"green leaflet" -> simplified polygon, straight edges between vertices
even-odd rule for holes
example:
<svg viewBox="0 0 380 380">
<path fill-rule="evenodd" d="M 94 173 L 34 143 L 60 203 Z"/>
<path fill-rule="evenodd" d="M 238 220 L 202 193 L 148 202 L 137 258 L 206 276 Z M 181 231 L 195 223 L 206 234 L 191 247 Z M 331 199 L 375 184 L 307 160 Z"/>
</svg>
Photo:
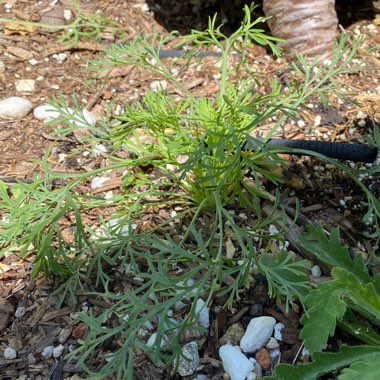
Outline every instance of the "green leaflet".
<svg viewBox="0 0 380 380">
<path fill-rule="evenodd" d="M 313 362 L 305 365 L 300 365 L 294 366 L 286 364 L 281 364 L 276 367 L 276 377 L 265 377 L 266 380 L 315 380 L 321 376 L 352 365 L 351 369 L 344 370 L 342 375 L 337 378 L 340 380 L 356 380 L 360 378 L 367 380 L 374 380 L 379 378 L 374 376 L 380 372 L 373 367 L 379 367 L 378 364 L 380 357 L 380 347 L 366 346 L 357 346 L 351 347 L 343 345 L 338 353 L 324 353 L 316 352 L 313 358 Z M 360 370 L 360 375 L 356 374 Z"/>
<path fill-rule="evenodd" d="M 352 260 L 349 255 L 347 248 L 341 246 L 339 239 L 339 229 L 334 229 L 328 239 L 320 226 L 308 226 L 308 233 L 301 238 L 301 245 L 312 252 L 322 261 L 335 267 L 331 270 L 332 280 L 321 284 L 314 290 L 310 292 L 304 300 L 307 311 L 300 320 L 304 325 L 300 335 L 305 342 L 306 347 L 311 353 L 324 349 L 327 343 L 328 338 L 334 334 L 337 321 L 343 318 L 347 308 L 351 307 L 372 319 L 380 320 L 380 301 L 378 293 L 378 278 L 370 278 L 366 270 L 362 259 L 359 254 Z"/>
<path fill-rule="evenodd" d="M 357 362 L 352 364 L 350 367 L 343 369 L 342 374 L 337 378 L 340 380 L 356 380 L 360 378 L 364 378 L 365 374 L 365 380 L 376 380 L 380 379 L 380 368 L 379 364 L 380 360 L 380 353 L 376 352 L 378 353 L 370 354 L 361 360 Z"/>
<path fill-rule="evenodd" d="M 307 233 L 300 238 L 300 242 L 301 246 L 312 253 L 320 260 L 328 265 L 343 268 L 357 276 L 361 281 L 367 283 L 372 281 L 367 272 L 361 255 L 356 255 L 353 261 L 349 255 L 348 249 L 340 244 L 339 233 L 339 228 L 336 228 L 331 231 L 330 238 L 326 236 L 320 224 L 316 226 L 310 224 L 307 229 Z"/>
<path fill-rule="evenodd" d="M 377 294 L 373 283 L 363 284 L 352 274 L 341 268 L 334 268 L 331 273 L 333 280 L 321 284 L 306 297 L 304 301 L 308 311 L 300 320 L 305 325 L 301 331 L 301 338 L 305 340 L 305 346 L 312 352 L 321 350 L 325 348 L 328 337 L 333 335 L 337 320 L 343 317 L 347 307 L 346 298 L 359 309 L 371 314 L 373 318 L 380 319 L 380 300 Z"/>
<path fill-rule="evenodd" d="M 309 265 L 306 261 L 300 261 L 296 259 L 286 251 L 280 251 L 280 252 L 272 255 L 266 254 L 261 256 L 258 262 L 259 269 L 265 274 L 268 284 L 269 296 L 276 296 L 280 298 L 286 298 L 286 303 L 291 302 L 294 298 L 303 300 L 310 289 L 307 279 L 307 272 Z"/>
</svg>

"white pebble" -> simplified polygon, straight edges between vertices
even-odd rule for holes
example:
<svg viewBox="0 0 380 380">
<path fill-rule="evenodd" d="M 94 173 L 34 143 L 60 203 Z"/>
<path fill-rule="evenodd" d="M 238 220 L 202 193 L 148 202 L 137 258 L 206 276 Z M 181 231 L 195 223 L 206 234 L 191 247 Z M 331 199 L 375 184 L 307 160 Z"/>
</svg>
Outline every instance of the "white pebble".
<svg viewBox="0 0 380 380">
<path fill-rule="evenodd" d="M 195 309 L 195 313 L 198 314 L 198 322 L 199 326 L 206 328 L 210 327 L 209 310 L 208 308 L 203 300 L 199 298 L 196 303 Z"/>
<path fill-rule="evenodd" d="M 285 327 L 283 323 L 276 323 L 274 327 L 274 338 L 278 341 L 282 341 L 282 334 L 281 332 L 284 327 Z"/>
<path fill-rule="evenodd" d="M 45 359 L 50 359 L 53 355 L 54 346 L 48 346 L 46 347 L 45 347 L 41 354 Z"/>
<path fill-rule="evenodd" d="M 69 9 L 65 9 L 63 13 L 64 19 L 67 21 L 71 20 L 72 16 L 72 11 Z"/>
<path fill-rule="evenodd" d="M 58 118 L 62 116 L 62 114 L 56 107 L 47 104 L 36 107 L 33 112 L 34 117 L 39 120 L 43 120 L 47 122 L 53 119 L 54 119 Z"/>
<path fill-rule="evenodd" d="M 279 348 L 279 343 L 272 337 L 270 337 L 270 338 L 267 344 L 266 343 L 266 348 L 270 350 L 272 350 L 278 348 Z"/>
<path fill-rule="evenodd" d="M 18 97 L 10 97 L 0 101 L 0 118 L 7 119 L 18 119 L 22 118 L 28 114 L 32 108 L 32 103 L 28 100 L 24 98 Z"/>
<path fill-rule="evenodd" d="M 91 189 L 95 189 L 101 187 L 107 182 L 109 178 L 105 177 L 96 177 L 94 178 L 93 178 L 90 185 Z"/>
<path fill-rule="evenodd" d="M 4 351 L 4 358 L 8 360 L 11 360 L 16 358 L 17 356 L 17 351 L 10 347 L 7 347 Z"/>
<path fill-rule="evenodd" d="M 78 113 L 78 112 L 73 113 L 73 116 L 75 116 L 75 120 L 72 120 L 73 124 L 77 126 L 78 127 L 84 128 L 88 128 L 88 126 L 94 127 L 96 123 L 96 119 L 95 118 L 91 112 L 85 109 L 82 110 L 82 111 Z"/>
<path fill-rule="evenodd" d="M 273 332 L 273 329 L 277 321 L 272 317 L 266 316 L 261 317 L 253 318 L 248 325 L 245 333 L 241 340 L 240 345 L 243 351 L 248 353 L 256 351 L 263 347 L 268 341 Z"/>
<path fill-rule="evenodd" d="M 53 357 L 55 358 L 59 358 L 62 354 L 64 350 L 64 347 L 61 343 L 60 345 L 54 348 L 53 351 Z"/>
<path fill-rule="evenodd" d="M 164 90 L 166 89 L 168 85 L 167 81 L 163 80 L 157 81 L 158 80 L 151 82 L 150 87 L 153 90 Z"/>
<path fill-rule="evenodd" d="M 16 81 L 16 85 L 15 86 L 17 91 L 20 92 L 34 92 L 35 90 L 35 80 L 33 79 L 21 79 Z"/>
<path fill-rule="evenodd" d="M 315 118 L 314 122 L 314 126 L 319 126 L 321 123 L 321 116 L 319 115 L 318 114 Z"/>
<path fill-rule="evenodd" d="M 339 202 L 339 203 L 342 207 L 346 205 L 346 203 L 344 199 L 340 199 Z"/>
<path fill-rule="evenodd" d="M 269 353 L 270 358 L 275 358 L 279 356 L 280 356 L 280 348 L 277 348 L 270 350 Z"/>
<path fill-rule="evenodd" d="M 24 316 L 26 312 L 26 311 L 25 307 L 21 306 L 17 308 L 15 312 L 15 316 L 16 318 L 20 318 Z"/>
<path fill-rule="evenodd" d="M 39 62 L 39 61 L 33 58 L 28 61 L 30 65 L 34 66 L 38 64 Z"/>
<path fill-rule="evenodd" d="M 182 376 L 188 376 L 194 373 L 197 369 L 200 363 L 200 360 L 198 350 L 198 346 L 196 342 L 192 341 L 183 346 L 182 351 L 182 355 L 179 360 L 178 373 Z"/>
<path fill-rule="evenodd" d="M 157 337 L 157 333 L 153 333 L 149 338 L 146 344 L 149 347 L 153 347 L 156 343 Z M 160 347 L 164 347 L 169 341 L 169 340 L 168 336 L 164 334 L 162 338 L 160 343 Z"/>
<path fill-rule="evenodd" d="M 279 231 L 275 225 L 271 224 L 270 224 L 268 229 L 270 234 L 273 235 L 278 234 L 279 232 Z"/>
<path fill-rule="evenodd" d="M 314 265 L 311 269 L 311 274 L 313 278 L 317 278 L 321 277 L 321 267 L 320 269 L 319 265 Z"/>
<path fill-rule="evenodd" d="M 305 122 L 303 120 L 299 120 L 297 121 L 297 125 L 299 128 L 303 128 L 305 126 Z"/>
<path fill-rule="evenodd" d="M 219 350 L 219 355 L 222 361 L 224 370 L 229 376 L 231 380 L 245 380 L 252 373 L 254 369 L 254 365 L 240 350 L 237 346 L 233 346 L 229 344 L 221 346 Z"/>
<path fill-rule="evenodd" d="M 360 110 L 361 111 L 358 111 L 356 115 L 356 119 L 365 119 L 367 116 L 367 114 Z"/>
<path fill-rule="evenodd" d="M 62 62 L 66 60 L 68 56 L 66 53 L 59 53 L 57 54 L 53 54 L 53 58 L 57 60 L 58 62 Z"/>
<path fill-rule="evenodd" d="M 93 155 L 96 157 L 97 157 L 103 154 L 103 153 L 107 153 L 107 148 L 102 144 L 98 144 L 96 145 L 95 145 L 92 151 Z"/>
</svg>

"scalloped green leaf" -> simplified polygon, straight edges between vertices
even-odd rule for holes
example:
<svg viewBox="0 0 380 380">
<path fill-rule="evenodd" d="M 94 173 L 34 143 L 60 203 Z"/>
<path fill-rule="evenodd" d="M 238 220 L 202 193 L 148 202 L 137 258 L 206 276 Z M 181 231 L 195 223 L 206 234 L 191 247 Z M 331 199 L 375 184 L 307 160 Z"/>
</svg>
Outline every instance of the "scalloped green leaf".
<svg viewBox="0 0 380 380">
<path fill-rule="evenodd" d="M 310 352 L 319 351 L 325 348 L 328 338 L 334 334 L 337 321 L 342 318 L 347 308 L 347 304 L 342 297 L 350 300 L 350 303 L 355 305 L 355 307 L 376 319 L 380 319 L 380 300 L 377 294 L 373 283 L 362 284 L 356 276 L 341 268 L 334 268 L 331 273 L 333 278 L 332 280 L 321 284 L 306 297 L 304 301 L 307 308 L 307 313 L 302 316 L 301 321 L 304 325 L 300 335 Z"/>
<path fill-rule="evenodd" d="M 348 305 L 341 299 L 342 290 L 333 280 L 320 285 L 317 289 L 316 289 L 309 293 L 304 302 L 308 309 L 307 313 L 302 316 L 301 321 L 304 325 L 301 331 L 300 336 L 304 341 L 307 349 L 312 353 L 315 351 L 319 351 L 325 348 L 329 337 L 334 335 L 336 324 L 338 319 L 342 318 Z"/>
<path fill-rule="evenodd" d="M 369 355 L 362 360 L 352 364 L 350 367 L 343 369 L 342 374 L 337 378 L 340 380 L 356 380 L 361 378 L 367 380 L 376 380 L 380 379 L 380 365 L 379 367 L 380 359 L 380 353 L 373 353 L 375 354 Z"/>
<path fill-rule="evenodd" d="M 342 346 L 340 351 L 336 353 L 324 353 L 316 352 L 313 358 L 313 362 L 304 365 L 300 364 L 295 366 L 287 364 L 281 364 L 276 367 L 276 377 L 264 378 L 267 380 L 302 380 L 315 380 L 324 375 L 349 366 L 355 363 L 354 370 L 361 369 L 360 376 L 356 377 L 355 380 L 359 378 L 366 379 L 376 379 L 371 377 L 367 377 L 366 369 L 363 367 L 367 362 L 379 357 L 380 353 L 380 347 L 368 346 L 356 346 L 352 347 L 346 346 Z M 350 377 L 345 378 L 340 375 L 339 380 L 351 380 Z M 373 368 L 369 368 L 369 374 L 374 373 Z M 374 363 L 378 363 L 378 360 Z"/>
<path fill-rule="evenodd" d="M 307 232 L 300 239 L 301 246 L 316 256 L 321 261 L 331 266 L 335 266 L 343 268 L 352 273 L 362 281 L 366 283 L 371 282 L 371 279 L 366 270 L 363 259 L 359 254 L 355 256 L 354 260 L 351 259 L 347 248 L 341 245 L 339 237 L 339 227 L 332 230 L 329 237 L 327 237 L 321 225 L 314 226 L 310 224 L 307 228 Z"/>
</svg>

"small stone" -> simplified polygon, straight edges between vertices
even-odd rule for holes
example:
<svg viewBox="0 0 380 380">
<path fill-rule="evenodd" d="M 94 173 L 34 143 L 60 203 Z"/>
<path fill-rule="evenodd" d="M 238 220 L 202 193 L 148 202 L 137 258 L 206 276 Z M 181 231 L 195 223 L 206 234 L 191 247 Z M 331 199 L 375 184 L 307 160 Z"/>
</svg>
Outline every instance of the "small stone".
<svg viewBox="0 0 380 380">
<path fill-rule="evenodd" d="M 53 355 L 54 346 L 48 346 L 44 348 L 41 354 L 45 359 L 50 359 Z"/>
<path fill-rule="evenodd" d="M 15 312 L 15 316 L 16 318 L 20 318 L 24 316 L 26 312 L 26 311 L 25 307 L 21 306 L 17 308 Z"/>
<path fill-rule="evenodd" d="M 266 316 L 261 317 L 253 318 L 248 325 L 245 333 L 241 340 L 240 345 L 243 351 L 248 353 L 256 351 L 263 347 L 267 343 L 273 332 L 273 329 L 277 321 L 272 317 Z"/>
<path fill-rule="evenodd" d="M 266 348 L 271 350 L 274 349 L 278 348 L 279 347 L 279 343 L 272 337 L 271 337 L 268 342 L 266 346 Z"/>
<path fill-rule="evenodd" d="M 279 341 L 282 341 L 282 334 L 281 332 L 284 327 L 285 327 L 283 323 L 276 323 L 274 327 L 274 338 Z"/>
<path fill-rule="evenodd" d="M 66 21 L 72 20 L 71 19 L 73 15 L 71 10 L 69 9 L 65 9 L 63 13 L 63 16 Z"/>
<path fill-rule="evenodd" d="M 367 114 L 360 110 L 359 110 L 356 115 L 356 119 L 363 119 L 367 118 Z"/>
<path fill-rule="evenodd" d="M 56 119 L 62 116 L 62 114 L 58 109 L 53 106 L 47 104 L 36 107 L 33 112 L 34 117 L 39 120 L 43 120 L 47 122 L 51 120 Z"/>
<path fill-rule="evenodd" d="M 27 359 L 28 357 L 28 364 L 31 365 L 35 365 L 37 362 L 37 360 L 33 353 L 29 353 Z"/>
<path fill-rule="evenodd" d="M 64 346 L 62 344 L 58 345 L 60 346 L 54 347 L 53 352 L 53 357 L 55 358 L 59 358 L 62 354 L 64 350 Z"/>
<path fill-rule="evenodd" d="M 19 79 L 21 80 L 17 80 L 15 86 L 17 91 L 20 92 L 34 92 L 35 90 L 35 80 L 33 79 Z"/>
<path fill-rule="evenodd" d="M 157 337 L 157 333 L 153 333 L 149 338 L 146 344 L 149 347 L 153 347 L 156 343 Z M 160 345 L 161 348 L 165 346 L 169 341 L 169 338 L 164 334 L 161 340 Z"/>
<path fill-rule="evenodd" d="M 178 373 L 182 376 L 188 376 L 194 373 L 197 369 L 200 363 L 200 360 L 198 350 L 198 346 L 196 342 L 192 341 L 183 346 L 182 350 L 183 358 L 182 355 L 179 360 Z M 186 360 L 184 357 L 190 359 Z"/>
<path fill-rule="evenodd" d="M 267 369 L 270 367 L 270 358 L 269 353 L 266 348 L 262 348 L 256 353 L 255 357 L 257 361 L 260 365 L 262 368 Z"/>
<path fill-rule="evenodd" d="M 63 328 L 60 332 L 58 336 L 58 342 L 61 343 L 65 343 L 68 339 L 72 333 L 73 328 Z"/>
<path fill-rule="evenodd" d="M 303 128 L 305 126 L 305 122 L 303 120 L 299 120 L 297 121 L 297 125 L 299 128 Z"/>
<path fill-rule="evenodd" d="M 319 265 L 314 265 L 311 269 L 311 274 L 313 278 L 317 278 L 321 277 L 322 273 L 321 272 L 321 267 L 320 269 Z"/>
<path fill-rule="evenodd" d="M 33 58 L 28 61 L 30 65 L 34 66 L 38 64 L 39 62 L 39 61 Z"/>
<path fill-rule="evenodd" d="M 154 81 L 150 84 L 150 88 L 153 90 L 166 90 L 166 89 L 168 85 L 167 81 L 163 80 L 157 81 L 158 80 Z"/>
<path fill-rule="evenodd" d="M 4 358 L 7 360 L 11 360 L 16 358 L 17 356 L 17 351 L 10 347 L 7 347 L 4 351 Z"/>
<path fill-rule="evenodd" d="M 222 346 L 228 344 L 235 346 L 239 343 L 245 332 L 242 326 L 238 323 L 235 323 L 229 327 L 224 335 L 220 338 L 219 342 L 220 346 Z"/>
<path fill-rule="evenodd" d="M 105 153 L 107 153 L 107 148 L 102 144 L 99 144 L 95 145 L 92 151 L 92 154 L 96 157 L 98 157 Z"/>
<path fill-rule="evenodd" d="M 195 313 L 198 314 L 198 322 L 199 326 L 206 328 L 210 326 L 209 310 L 208 308 L 203 300 L 199 298 L 196 303 L 195 309 Z"/>
<path fill-rule="evenodd" d="M 10 97 L 0 101 L 0 118 L 7 119 L 21 119 L 29 113 L 32 108 L 32 103 L 28 100 L 24 98 L 18 97 Z"/>
<path fill-rule="evenodd" d="M 224 370 L 229 376 L 231 380 L 245 380 L 251 374 L 254 369 L 254 364 L 240 351 L 239 347 L 228 344 L 220 347 L 219 351 L 219 355 L 222 361 L 223 366 Z"/>
<path fill-rule="evenodd" d="M 96 177 L 94 178 L 93 178 L 90 185 L 91 189 L 94 189 L 102 187 L 108 180 L 110 178 L 106 177 Z"/>
<path fill-rule="evenodd" d="M 96 120 L 93 114 L 89 111 L 85 109 L 84 109 L 80 112 L 75 112 L 73 113 L 74 119 L 73 117 L 72 123 L 78 127 L 83 128 L 94 127 L 96 124 Z"/>
</svg>

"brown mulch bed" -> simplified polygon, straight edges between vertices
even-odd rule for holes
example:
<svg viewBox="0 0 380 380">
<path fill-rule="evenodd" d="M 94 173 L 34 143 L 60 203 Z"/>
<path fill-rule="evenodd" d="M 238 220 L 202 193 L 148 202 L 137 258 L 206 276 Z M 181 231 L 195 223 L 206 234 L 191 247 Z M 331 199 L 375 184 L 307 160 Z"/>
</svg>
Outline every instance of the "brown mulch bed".
<svg viewBox="0 0 380 380">
<path fill-rule="evenodd" d="M 57 42 L 57 33 L 42 29 L 3 24 L 0 28 L 0 60 L 4 66 L 0 70 L 0 97 L 23 96 L 32 101 L 35 107 L 49 99 L 62 96 L 70 103 L 74 92 L 81 103 L 99 117 L 113 97 L 115 109 L 123 109 L 123 104 L 139 99 L 157 78 L 137 68 L 124 68 L 108 77 L 99 88 L 96 83 L 84 85 L 94 74 L 85 70 L 88 61 L 102 54 L 100 44 L 82 41 L 76 48 L 67 49 Z M 0 379 L 43 379 L 51 373 L 54 380 L 80 378 L 75 366 L 61 360 L 45 359 L 40 355 L 46 346 L 63 344 L 65 352 L 85 335 L 85 326 L 74 317 L 75 313 L 91 306 L 98 313 L 108 306 L 78 292 L 76 305 L 66 303 L 57 311 L 54 306 L 57 300 L 49 295 L 59 286 L 57 281 L 31 277 L 32 254 L 20 260 L 15 252 L 10 252 L 0 259 Z M 352 92 L 361 105 L 349 107 L 335 100 L 327 109 L 316 99 L 301 109 L 301 122 L 288 123 L 279 133 L 280 137 L 291 138 L 315 137 L 331 141 L 355 141 L 372 129 L 371 123 L 361 123 L 357 116 L 359 111 L 365 112 L 368 120 L 380 122 L 380 55 L 367 53 L 366 49 L 380 45 L 380 16 L 363 12 L 362 19 L 350 25 L 350 20 L 345 20 L 348 32 L 365 36 L 361 52 L 368 65 L 376 69 L 342 78 L 348 92 Z M 362 234 L 366 228 L 361 221 L 361 209 L 354 210 L 353 205 L 360 205 L 360 192 L 340 179 L 338 174 L 315 160 L 297 159 L 294 164 L 294 176 L 299 179 L 288 184 L 291 188 L 284 191 L 291 206 L 296 196 L 300 199 L 303 213 L 311 219 L 321 221 L 328 228 L 340 226 L 344 232 L 347 243 L 365 253 L 367 244 Z M 38 168 L 34 160 L 42 157 L 47 149 L 54 148 L 49 159 L 56 169 L 71 172 L 82 171 L 105 165 L 106 155 L 84 159 L 79 166 L 74 159 L 62 163 L 58 162 L 58 154 L 70 151 L 73 146 L 80 143 L 77 136 L 63 142 L 51 137 L 51 128 L 30 116 L 18 121 L 0 120 L 0 178 L 29 179 Z M 301 344 L 299 337 L 300 310 L 287 311 L 268 297 L 265 284 L 258 276 L 253 287 L 246 292 L 232 310 L 221 310 L 224 299 L 217 300 L 211 311 L 210 335 L 201 348 L 202 373 L 215 380 L 223 378 L 223 368 L 218 356 L 219 340 L 231 324 L 239 322 L 244 328 L 252 317 L 260 315 L 271 315 L 287 326 L 281 347 L 282 361 L 291 363 L 298 357 Z M 89 14 L 101 9 L 105 16 L 120 23 L 125 30 L 122 36 L 104 32 L 103 43 L 109 45 L 122 37 L 127 41 L 139 33 L 152 34 L 154 29 L 164 33 L 171 28 L 184 31 L 205 26 L 204 14 L 221 10 L 211 5 L 192 14 L 190 2 L 183 8 L 178 1 L 148 1 L 149 9 L 143 0 L 89 0 L 81 2 L 82 10 Z M 6 11 L 5 3 L 0 5 L 0 17 L 31 21 L 64 22 L 63 11 L 70 9 L 76 14 L 69 0 L 52 3 L 44 0 L 39 2 L 29 1 L 7 2 L 14 6 Z M 218 90 L 216 58 L 208 57 L 193 65 L 180 64 L 181 81 L 198 96 L 213 96 Z M 262 87 L 268 85 L 265 79 L 275 75 L 285 82 L 288 64 L 283 60 L 275 60 L 260 46 L 253 46 L 250 55 L 252 67 L 262 74 Z M 146 357 L 141 357 L 137 367 L 137 374 L 142 378 L 152 379 L 169 378 L 164 369 L 154 367 Z M 228 18 L 231 29 L 238 20 L 242 4 L 238 4 L 238 11 L 222 5 L 221 15 Z M 21 94 L 15 87 L 21 79 L 35 79 L 35 89 Z M 7 346 L 13 346 L 19 354 L 14 360 L 4 360 L 2 353 Z M 90 226 L 98 224 L 98 215 L 89 214 L 84 217 Z M 21 306 L 26 308 L 26 314 L 21 318 L 15 318 L 15 310 Z M 379 192 L 379 177 L 372 176 L 372 190 Z M 120 187 L 120 173 L 116 173 L 110 188 Z M 271 126 L 264 125 L 261 132 L 265 133 Z M 176 95 L 181 96 L 181 91 L 171 88 Z M 168 210 L 162 210 L 160 217 L 164 218 Z M 62 60 L 58 57 L 62 52 L 67 56 Z M 346 199 L 346 205 L 342 206 L 340 199 Z M 96 192 L 109 191 L 109 186 Z M 94 194 L 88 187 L 83 192 Z"/>
</svg>

